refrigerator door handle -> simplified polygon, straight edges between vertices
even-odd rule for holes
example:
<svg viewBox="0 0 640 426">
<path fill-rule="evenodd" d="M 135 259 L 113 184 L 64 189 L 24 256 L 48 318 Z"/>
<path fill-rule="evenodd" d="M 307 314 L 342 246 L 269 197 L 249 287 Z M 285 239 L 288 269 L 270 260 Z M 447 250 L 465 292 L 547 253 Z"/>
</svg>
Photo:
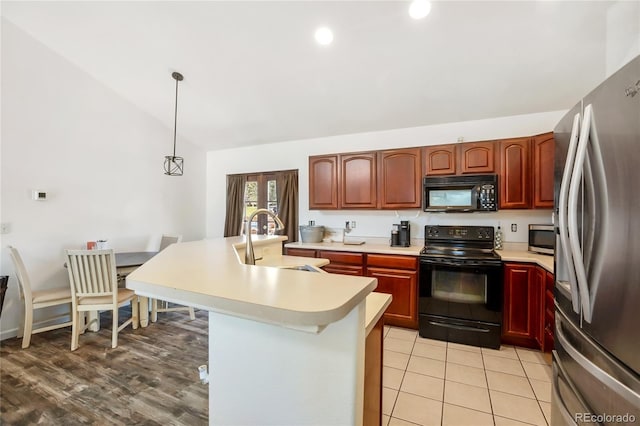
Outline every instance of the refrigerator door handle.
<svg viewBox="0 0 640 426">
<path fill-rule="evenodd" d="M 562 329 L 562 320 L 556 320 L 556 337 L 559 343 L 569 355 L 574 360 L 586 371 L 592 375 L 604 385 L 621 397 L 635 406 L 640 406 L 640 395 L 615 378 L 611 376 L 595 364 L 588 359 L 569 342 Z"/>
<path fill-rule="evenodd" d="M 578 200 L 582 178 L 582 173 L 586 158 L 587 149 L 590 139 L 592 141 L 596 164 L 595 171 L 599 173 L 598 177 L 602 182 L 604 179 L 601 154 L 593 114 L 593 106 L 590 104 L 585 107 L 584 118 L 577 147 L 575 163 L 572 174 L 568 200 L 568 208 L 572 213 L 569 217 L 568 225 L 569 239 L 576 275 L 584 320 L 588 323 L 592 322 L 593 306 L 593 301 L 588 284 L 585 264 L 578 233 Z M 592 269 L 593 275 L 596 279 L 592 280 L 592 291 L 593 295 L 597 294 L 598 279 L 602 260 L 595 257 L 595 265 Z M 606 193 L 596 194 L 602 204 L 606 205 Z M 606 208 L 599 211 L 603 216 L 607 213 Z M 601 239 L 606 238 L 606 233 L 602 232 Z M 602 219 L 606 224 L 606 216 Z"/>
<path fill-rule="evenodd" d="M 576 149 L 578 144 L 578 137 L 580 133 L 580 113 L 577 113 L 574 117 L 567 155 L 560 188 L 558 225 L 561 244 L 563 248 L 562 252 L 569 276 L 569 283 L 572 305 L 574 312 L 580 314 L 580 305 L 579 292 L 572 255 L 570 250 L 567 221 L 568 215 L 568 210 L 567 203 L 572 171 L 574 166 Z"/>
</svg>

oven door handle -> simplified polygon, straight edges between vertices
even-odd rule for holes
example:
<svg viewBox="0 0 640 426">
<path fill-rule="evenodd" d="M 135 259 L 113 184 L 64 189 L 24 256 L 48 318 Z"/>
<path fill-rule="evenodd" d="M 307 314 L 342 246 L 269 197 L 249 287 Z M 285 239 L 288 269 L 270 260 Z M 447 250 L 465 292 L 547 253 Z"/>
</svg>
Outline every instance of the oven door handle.
<svg viewBox="0 0 640 426">
<path fill-rule="evenodd" d="M 472 264 L 463 262 L 449 261 L 441 261 L 426 259 L 421 259 L 420 262 L 424 264 L 439 266 L 449 266 L 466 268 L 491 267 L 497 267 L 501 266 L 500 260 L 495 263 L 482 263 Z"/>
<path fill-rule="evenodd" d="M 434 326 L 438 326 L 448 328 L 465 331 L 470 331 L 486 333 L 490 332 L 490 330 L 489 329 L 485 329 L 466 326 L 456 325 L 437 322 L 431 321 L 429 321 L 429 324 Z"/>
</svg>

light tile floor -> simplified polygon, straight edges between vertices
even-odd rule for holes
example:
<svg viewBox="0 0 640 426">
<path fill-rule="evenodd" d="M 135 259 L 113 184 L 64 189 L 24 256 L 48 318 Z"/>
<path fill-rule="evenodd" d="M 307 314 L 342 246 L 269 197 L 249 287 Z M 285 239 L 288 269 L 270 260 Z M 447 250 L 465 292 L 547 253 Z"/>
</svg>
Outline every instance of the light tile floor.
<svg viewBox="0 0 640 426">
<path fill-rule="evenodd" d="M 550 417 L 551 369 L 541 352 L 518 347 L 504 346 L 497 350 L 476 347 L 421 338 L 417 331 L 394 327 L 385 327 L 383 365 L 383 426 L 425 425 L 430 426 L 471 425 L 475 426 L 490 425 L 500 426 L 535 425 L 548 426 Z"/>
</svg>

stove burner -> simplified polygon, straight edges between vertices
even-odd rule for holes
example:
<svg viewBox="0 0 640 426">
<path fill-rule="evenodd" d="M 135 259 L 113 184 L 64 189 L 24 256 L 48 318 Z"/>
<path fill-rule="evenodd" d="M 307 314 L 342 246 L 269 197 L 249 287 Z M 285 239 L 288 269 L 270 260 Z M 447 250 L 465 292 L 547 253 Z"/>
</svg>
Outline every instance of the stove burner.
<svg viewBox="0 0 640 426">
<path fill-rule="evenodd" d="M 499 260 L 500 256 L 496 254 L 493 248 L 493 242 L 494 232 L 493 227 L 469 226 L 425 226 L 425 245 L 420 254 L 422 258 L 441 259 L 449 259 L 461 262 L 466 260 L 483 261 L 492 261 Z"/>
</svg>

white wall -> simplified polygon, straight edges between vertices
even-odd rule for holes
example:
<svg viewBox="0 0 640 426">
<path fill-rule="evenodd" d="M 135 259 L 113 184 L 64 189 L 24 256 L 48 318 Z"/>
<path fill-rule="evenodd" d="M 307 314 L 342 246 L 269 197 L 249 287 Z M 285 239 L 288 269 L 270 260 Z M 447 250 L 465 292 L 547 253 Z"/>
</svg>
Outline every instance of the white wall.
<svg viewBox="0 0 640 426">
<path fill-rule="evenodd" d="M 286 142 L 253 147 L 209 152 L 207 156 L 207 233 L 208 237 L 221 236 L 223 232 L 225 214 L 226 174 L 288 169 L 299 169 L 300 224 L 305 224 L 309 220 L 315 220 L 317 225 L 344 227 L 345 220 L 355 220 L 357 227 L 349 236 L 372 237 L 388 237 L 393 223 L 403 220 L 410 220 L 413 238 L 422 238 L 425 224 L 444 224 L 497 225 L 499 220 L 503 226 L 514 223 L 518 225 L 518 232 L 513 233 L 505 229 L 505 241 L 523 242 L 527 239 L 526 225 L 530 223 L 551 223 L 551 210 L 512 211 L 494 213 L 454 214 L 428 214 L 416 209 L 398 212 L 390 211 L 321 211 L 308 209 L 308 156 L 322 154 L 442 144 L 456 142 L 460 136 L 465 142 L 533 135 L 551 131 L 566 111 L 556 111 L 543 113 L 393 130 Z"/>
<path fill-rule="evenodd" d="M 1 275 L 11 275 L 0 328 L 3 337 L 14 336 L 21 309 L 13 267 L 5 246 L 14 245 L 21 252 L 35 289 L 69 285 L 63 263 L 63 248 L 82 248 L 87 240 L 107 239 L 110 246 L 118 251 L 156 249 L 161 233 L 181 233 L 186 241 L 203 238 L 205 233 L 206 156 L 204 151 L 179 138 L 177 153 L 185 158 L 185 176 L 171 177 L 163 175 L 163 157 L 172 151 L 173 131 L 122 98 L 3 18 L 2 23 L 2 93 L 1 222 L 10 225 L 10 232 L 1 236 Z M 48 192 L 48 201 L 30 200 L 32 188 Z"/>
<path fill-rule="evenodd" d="M 640 2 L 636 1 L 619 1 L 614 3 L 608 8 L 606 19 L 607 24 L 606 29 L 606 76 L 609 76 L 631 60 L 640 54 Z"/>
</svg>

